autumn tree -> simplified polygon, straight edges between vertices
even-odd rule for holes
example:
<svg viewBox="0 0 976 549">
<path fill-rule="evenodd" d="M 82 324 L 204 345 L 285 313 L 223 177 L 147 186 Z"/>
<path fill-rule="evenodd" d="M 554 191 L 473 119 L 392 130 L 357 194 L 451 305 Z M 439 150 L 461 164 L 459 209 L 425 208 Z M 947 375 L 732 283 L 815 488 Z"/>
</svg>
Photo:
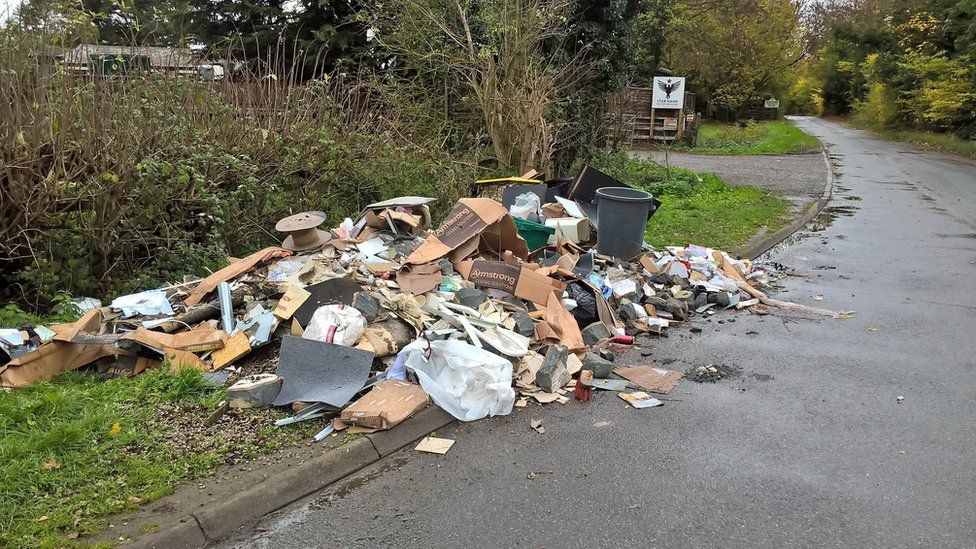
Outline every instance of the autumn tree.
<svg viewBox="0 0 976 549">
<path fill-rule="evenodd" d="M 714 107 L 738 108 L 750 100 L 781 92 L 790 82 L 788 70 L 803 59 L 804 53 L 800 39 L 799 4 L 791 0 L 686 0 L 676 4 L 673 19 L 667 31 L 663 59 L 664 64 L 678 74 L 689 77 Z"/>
</svg>

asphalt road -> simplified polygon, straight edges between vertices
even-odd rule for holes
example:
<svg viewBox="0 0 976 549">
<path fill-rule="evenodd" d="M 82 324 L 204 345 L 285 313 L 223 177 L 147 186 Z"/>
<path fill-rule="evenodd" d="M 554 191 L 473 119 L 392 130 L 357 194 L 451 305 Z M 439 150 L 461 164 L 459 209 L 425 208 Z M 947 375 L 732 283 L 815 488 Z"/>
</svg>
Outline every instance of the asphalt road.
<svg viewBox="0 0 976 549">
<path fill-rule="evenodd" d="M 840 172 L 833 209 L 770 255 L 801 275 L 786 281 L 782 299 L 857 313 L 849 320 L 726 313 L 695 322 L 705 331 L 672 330 L 670 338 L 654 340 L 654 356 L 628 355 L 628 362 L 647 361 L 677 369 L 720 362 L 743 369 L 741 376 L 714 384 L 681 383 L 664 407 L 634 411 L 611 393 L 600 393 L 592 402 L 529 408 L 510 415 L 449 428 L 438 434 L 458 441 L 445 457 L 404 450 L 386 461 L 268 518 L 219 545 L 223 547 L 525 546 L 536 547 L 637 546 L 777 547 L 781 546 L 974 547 L 976 541 L 976 163 L 922 151 L 824 121 L 802 118 L 797 124 L 826 141 Z M 532 417 L 544 419 L 545 435 L 529 429 Z"/>
<path fill-rule="evenodd" d="M 717 174 L 725 181 L 733 184 L 757 187 L 771 192 L 790 201 L 793 212 L 804 211 L 809 204 L 820 199 L 826 180 L 826 175 L 822 155 L 819 149 L 811 152 L 785 155 L 745 155 L 739 156 L 707 155 L 672 152 L 666 155 L 661 151 L 638 151 L 633 154 L 646 157 L 660 164 L 687 168 L 700 172 L 708 172 Z"/>
</svg>

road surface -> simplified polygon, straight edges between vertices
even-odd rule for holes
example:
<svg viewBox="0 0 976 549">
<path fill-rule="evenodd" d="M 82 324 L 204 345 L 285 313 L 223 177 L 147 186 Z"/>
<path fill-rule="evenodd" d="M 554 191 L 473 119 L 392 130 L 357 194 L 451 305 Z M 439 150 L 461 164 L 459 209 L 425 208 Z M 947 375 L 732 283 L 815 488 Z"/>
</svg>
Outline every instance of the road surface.
<svg viewBox="0 0 976 549">
<path fill-rule="evenodd" d="M 592 402 L 519 409 L 513 415 L 451 427 L 437 434 L 458 440 L 447 456 L 437 456 L 406 450 L 225 540 L 220 547 L 373 547 L 377 546 L 482 547 L 702 546 L 715 547 L 852 546 L 875 547 L 974 547 L 976 536 L 976 164 L 956 157 L 925 152 L 820 119 L 799 119 L 800 127 L 826 141 L 839 171 L 832 209 L 770 255 L 802 275 L 787 280 L 779 298 L 839 310 L 857 310 L 853 319 L 841 320 L 725 313 L 696 323 L 704 333 L 672 330 L 670 338 L 655 340 L 651 358 L 633 352 L 626 360 L 682 369 L 715 362 L 742 368 L 742 376 L 714 384 L 681 383 L 664 407 L 634 411 L 610 393 L 600 393 Z M 540 435 L 528 427 L 532 418 L 541 418 L 547 431 Z"/>
<path fill-rule="evenodd" d="M 715 173 L 728 183 L 760 188 L 771 192 L 789 201 L 791 212 L 803 212 L 811 203 L 820 199 L 826 182 L 826 174 L 822 154 L 819 149 L 811 152 L 785 155 L 742 155 L 734 156 L 693 154 L 689 153 L 671 152 L 666 155 L 661 151 L 636 151 L 636 155 L 646 157 L 660 164 L 688 168 L 696 171 Z"/>
</svg>

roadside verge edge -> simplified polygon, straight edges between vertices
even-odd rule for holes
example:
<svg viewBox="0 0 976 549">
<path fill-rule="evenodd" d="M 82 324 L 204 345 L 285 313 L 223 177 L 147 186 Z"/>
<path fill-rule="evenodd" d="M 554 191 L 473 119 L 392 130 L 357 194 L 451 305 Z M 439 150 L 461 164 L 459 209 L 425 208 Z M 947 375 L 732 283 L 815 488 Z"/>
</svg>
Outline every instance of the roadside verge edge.
<svg viewBox="0 0 976 549">
<path fill-rule="evenodd" d="M 830 161 L 828 152 L 825 146 L 821 143 L 821 153 L 826 169 L 826 178 L 824 188 L 820 198 L 809 205 L 805 212 L 798 218 L 770 235 L 740 254 L 743 257 L 753 260 L 771 249 L 801 229 L 822 211 L 832 196 L 834 181 L 833 167 Z"/>
</svg>

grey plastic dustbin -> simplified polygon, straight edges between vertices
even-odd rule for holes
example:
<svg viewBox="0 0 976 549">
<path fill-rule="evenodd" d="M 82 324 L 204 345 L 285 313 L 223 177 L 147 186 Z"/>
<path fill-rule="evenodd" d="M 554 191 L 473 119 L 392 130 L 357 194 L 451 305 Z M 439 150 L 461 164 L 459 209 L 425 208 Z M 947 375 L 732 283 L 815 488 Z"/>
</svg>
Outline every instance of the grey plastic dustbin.
<svg viewBox="0 0 976 549">
<path fill-rule="evenodd" d="M 641 252 L 644 233 L 648 219 L 648 215 L 653 202 L 653 196 L 646 191 L 625 187 L 604 187 L 596 191 L 597 212 L 599 221 L 597 240 L 597 250 L 600 254 L 612 256 L 624 260 L 630 260 Z"/>
</svg>

